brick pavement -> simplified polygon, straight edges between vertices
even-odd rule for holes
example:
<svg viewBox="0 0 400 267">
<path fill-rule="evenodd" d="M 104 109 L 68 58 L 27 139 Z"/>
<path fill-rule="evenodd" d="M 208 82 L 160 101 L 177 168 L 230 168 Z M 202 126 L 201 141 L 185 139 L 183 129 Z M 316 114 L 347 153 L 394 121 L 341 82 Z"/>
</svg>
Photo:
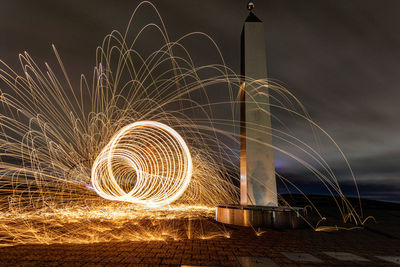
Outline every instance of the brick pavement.
<svg viewBox="0 0 400 267">
<path fill-rule="evenodd" d="M 311 266 L 319 265 L 354 266 L 355 264 L 363 266 L 390 266 L 390 263 L 375 256 L 400 256 L 400 238 L 390 233 L 398 231 L 400 221 L 399 211 L 388 211 L 374 210 L 376 214 L 384 219 L 381 224 L 372 225 L 371 229 L 331 232 L 316 232 L 310 229 L 290 230 L 279 231 L 267 228 L 261 236 L 257 236 L 251 228 L 228 226 L 227 228 L 232 233 L 230 238 L 217 238 L 206 240 L 154 241 L 82 244 L 24 245 L 0 248 L 0 266 L 158 266 L 202 265 L 207 266 L 240 266 L 239 257 L 267 257 L 280 266 Z M 319 259 L 323 263 L 299 262 L 288 259 L 282 252 L 308 253 Z M 344 252 L 351 253 L 369 260 L 360 262 L 338 260 L 323 252 Z M 373 230 L 379 225 L 379 231 Z M 381 214 L 391 215 L 385 217 Z"/>
</svg>

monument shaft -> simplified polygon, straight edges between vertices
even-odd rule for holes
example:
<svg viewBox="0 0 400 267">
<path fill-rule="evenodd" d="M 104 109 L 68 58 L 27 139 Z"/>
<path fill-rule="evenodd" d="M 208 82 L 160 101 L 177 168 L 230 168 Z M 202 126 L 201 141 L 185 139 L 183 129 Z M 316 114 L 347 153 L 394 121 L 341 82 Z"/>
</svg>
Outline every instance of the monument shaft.
<svg viewBox="0 0 400 267">
<path fill-rule="evenodd" d="M 271 123 L 268 89 L 268 84 L 256 80 L 267 79 L 267 74 L 263 23 L 251 11 L 254 7 L 254 1 L 249 1 L 248 6 L 250 13 L 245 22 L 242 33 L 241 42 L 241 73 L 243 77 L 240 93 L 241 104 L 240 109 L 241 122 L 240 165 L 240 186 L 241 194 L 240 205 L 218 205 L 216 209 L 216 220 L 226 224 L 256 227 L 271 227 L 279 229 L 292 229 L 305 227 L 304 214 L 303 209 L 291 207 L 278 207 L 273 148 L 272 146 Z"/>
<path fill-rule="evenodd" d="M 265 85 L 259 88 L 260 83 L 256 84 L 250 80 L 264 79 L 267 78 L 264 32 L 263 24 L 251 11 L 244 25 L 241 38 L 241 71 L 244 78 L 241 90 L 241 105 L 240 109 L 241 115 L 241 124 L 240 173 L 241 205 L 278 206 L 276 184 L 274 161 L 274 157 L 272 145 L 271 124 L 268 89 Z"/>
</svg>

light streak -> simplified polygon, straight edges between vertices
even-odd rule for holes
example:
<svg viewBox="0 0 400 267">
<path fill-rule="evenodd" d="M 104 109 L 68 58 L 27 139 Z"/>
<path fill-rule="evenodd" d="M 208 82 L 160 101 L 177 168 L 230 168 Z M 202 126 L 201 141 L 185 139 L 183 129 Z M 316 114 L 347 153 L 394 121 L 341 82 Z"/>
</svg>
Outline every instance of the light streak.
<svg viewBox="0 0 400 267">
<path fill-rule="evenodd" d="M 189 185 L 192 174 L 192 160 L 189 149 L 182 137 L 174 130 L 170 127 L 162 123 L 151 121 L 141 121 L 127 125 L 115 134 L 107 145 L 100 153 L 97 157 L 92 167 L 91 178 L 92 184 L 97 194 L 106 199 L 130 202 L 144 205 L 150 207 L 164 206 L 178 199 L 184 192 Z M 119 183 L 124 183 L 126 187 L 133 184 L 133 186 L 129 191 L 121 187 Z"/>
<path fill-rule="evenodd" d="M 59 78 L 48 64 L 42 70 L 27 52 L 19 55 L 22 70 L 20 75 L 0 59 L 0 246 L 31 243 L 84 243 L 138 240 L 161 240 L 195 238 L 207 239 L 219 236 L 229 237 L 230 233 L 225 227 L 212 221 L 216 204 L 238 203 L 239 159 L 239 134 L 238 93 L 243 80 L 227 66 L 217 45 L 206 33 L 189 33 L 174 41 L 170 40 L 161 16 L 152 4 L 145 0 L 135 10 L 129 23 L 133 23 L 135 15 L 142 6 L 149 4 L 160 18 L 160 26 L 152 21 L 135 32 L 128 26 L 124 34 L 113 30 L 96 50 L 96 62 L 91 81 L 82 75 L 79 87 L 74 87 L 55 47 L 54 51 L 64 76 Z M 286 123 L 285 118 L 295 119 L 298 131 L 300 123 L 318 141 L 320 133 L 339 154 L 355 183 L 355 178 L 346 157 L 333 139 L 311 119 L 301 102 L 287 89 L 276 82 L 246 78 L 254 89 L 251 94 L 262 93 L 260 89 L 268 85 L 271 108 L 278 112 L 271 114 L 274 125 L 272 129 L 273 145 L 259 142 L 259 146 L 272 146 L 277 154 L 301 167 L 303 173 L 311 173 L 310 178 L 319 182 L 322 189 L 332 194 L 343 221 L 361 225 L 368 219 L 363 218 L 361 207 L 354 207 L 344 196 L 336 175 L 322 155 L 318 143 L 301 140 Z M 290 178 L 277 173 L 277 177 L 286 187 L 288 193 L 301 193 L 310 207 L 307 211 L 318 219 L 309 223 L 313 228 L 321 230 L 328 221 L 318 210 L 318 203 L 313 203 Z M 201 39 L 199 51 L 203 51 L 204 40 L 208 41 L 221 60 L 208 65 L 197 65 L 184 43 L 188 40 L 194 45 Z M 161 43 L 147 41 L 144 34 L 153 29 L 161 35 Z M 154 51 L 150 54 L 140 53 L 141 44 Z M 218 94 L 224 98 L 210 98 L 209 91 L 219 90 Z M 289 203 L 280 195 L 278 200 L 287 207 Z M 254 125 L 255 129 L 262 131 L 267 129 Z M 249 100 L 251 105 L 258 106 Z"/>
</svg>

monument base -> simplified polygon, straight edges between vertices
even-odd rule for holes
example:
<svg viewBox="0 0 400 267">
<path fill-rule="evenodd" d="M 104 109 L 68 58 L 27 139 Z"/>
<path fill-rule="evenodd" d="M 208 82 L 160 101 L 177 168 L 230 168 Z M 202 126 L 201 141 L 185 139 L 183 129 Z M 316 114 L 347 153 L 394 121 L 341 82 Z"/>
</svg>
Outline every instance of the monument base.
<svg viewBox="0 0 400 267">
<path fill-rule="evenodd" d="M 236 205 L 218 205 L 216 208 L 216 221 L 226 224 L 230 224 L 234 225 L 243 226 L 262 227 L 280 229 L 292 229 L 305 228 L 307 225 L 304 219 L 305 215 L 302 208 L 292 207 L 279 207 L 257 206 L 250 205 L 246 206 Z"/>
</svg>

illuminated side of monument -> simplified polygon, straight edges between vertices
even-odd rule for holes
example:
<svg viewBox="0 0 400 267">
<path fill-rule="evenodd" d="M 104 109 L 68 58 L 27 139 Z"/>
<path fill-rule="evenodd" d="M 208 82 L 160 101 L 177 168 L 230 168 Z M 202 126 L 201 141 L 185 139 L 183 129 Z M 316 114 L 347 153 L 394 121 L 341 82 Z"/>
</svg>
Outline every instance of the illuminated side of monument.
<svg viewBox="0 0 400 267">
<path fill-rule="evenodd" d="M 221 204 L 216 206 L 216 220 L 221 223 L 255 227 L 268 227 L 286 229 L 301 228 L 305 225 L 303 208 L 278 206 L 274 161 L 274 153 L 272 145 L 271 119 L 269 102 L 268 85 L 264 82 L 256 81 L 267 78 L 266 57 L 264 35 L 264 29 L 262 21 L 253 14 L 254 3 L 250 1 L 247 6 L 250 12 L 244 24 L 241 39 L 241 72 L 243 79 L 240 94 L 240 121 L 241 125 L 240 156 L 240 204 Z"/>
<path fill-rule="evenodd" d="M 240 205 L 274 206 L 278 206 L 274 161 L 274 155 L 272 144 L 271 124 L 268 88 L 265 86 L 258 88 L 261 83 L 255 83 L 251 80 L 267 79 L 267 74 L 264 32 L 263 22 L 250 12 L 244 24 L 241 37 L 241 73 L 244 78 L 241 90 L 241 105 L 240 109 L 241 115 L 240 166 L 240 186 L 241 194 Z"/>
</svg>

